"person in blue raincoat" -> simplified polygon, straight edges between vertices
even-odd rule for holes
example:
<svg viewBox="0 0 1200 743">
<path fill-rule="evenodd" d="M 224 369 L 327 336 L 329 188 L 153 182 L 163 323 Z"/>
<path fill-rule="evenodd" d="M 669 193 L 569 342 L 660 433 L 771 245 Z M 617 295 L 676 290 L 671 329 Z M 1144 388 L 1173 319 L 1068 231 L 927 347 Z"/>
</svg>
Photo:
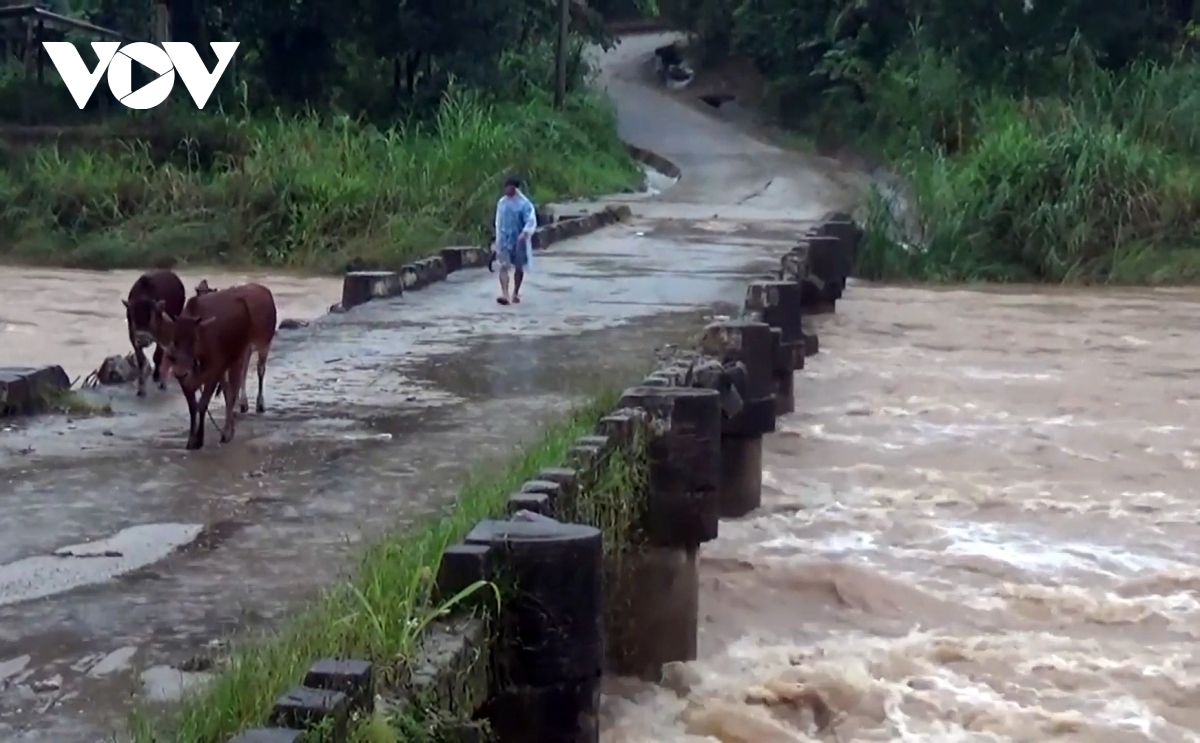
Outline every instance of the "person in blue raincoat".
<svg viewBox="0 0 1200 743">
<path fill-rule="evenodd" d="M 500 305 L 510 304 L 509 284 L 509 272 L 512 272 L 512 284 L 511 303 L 520 303 L 520 293 L 525 274 L 532 262 L 532 237 L 538 226 L 534 204 L 521 192 L 521 179 L 510 176 L 505 182 L 502 195 L 496 204 L 494 256 L 499 265 L 500 294 L 496 299 Z"/>
</svg>

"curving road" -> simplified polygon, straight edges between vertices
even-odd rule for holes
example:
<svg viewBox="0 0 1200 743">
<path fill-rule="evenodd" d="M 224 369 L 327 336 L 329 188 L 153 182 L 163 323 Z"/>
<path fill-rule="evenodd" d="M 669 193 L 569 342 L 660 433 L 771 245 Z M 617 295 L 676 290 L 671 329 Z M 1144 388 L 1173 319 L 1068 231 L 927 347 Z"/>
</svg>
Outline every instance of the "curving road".
<svg viewBox="0 0 1200 743">
<path fill-rule="evenodd" d="M 602 57 L 602 82 L 617 105 L 622 137 L 674 160 L 685 173 L 679 184 L 651 198 L 631 199 L 634 220 L 560 245 L 538 261 L 522 306 L 500 309 L 493 303 L 493 276 L 482 271 L 466 271 L 437 286 L 281 333 L 269 372 L 266 416 L 247 418 L 233 444 L 190 455 L 182 450 L 186 416 L 178 396 L 119 397 L 114 418 L 74 421 L 47 419 L 0 432 L 0 716 L 0 740 L 17 742 L 92 743 L 123 719 L 131 690 L 169 700 L 190 677 L 172 669 L 230 632 L 285 618 L 289 609 L 343 571 L 375 523 L 399 524 L 447 503 L 468 462 L 502 455 L 533 435 L 544 418 L 584 396 L 603 379 L 632 379 L 645 370 L 653 346 L 678 340 L 706 317 L 741 301 L 746 277 L 773 265 L 804 222 L 842 204 L 847 194 L 823 161 L 783 152 L 653 88 L 649 53 L 664 37 L 639 35 Z"/>
</svg>

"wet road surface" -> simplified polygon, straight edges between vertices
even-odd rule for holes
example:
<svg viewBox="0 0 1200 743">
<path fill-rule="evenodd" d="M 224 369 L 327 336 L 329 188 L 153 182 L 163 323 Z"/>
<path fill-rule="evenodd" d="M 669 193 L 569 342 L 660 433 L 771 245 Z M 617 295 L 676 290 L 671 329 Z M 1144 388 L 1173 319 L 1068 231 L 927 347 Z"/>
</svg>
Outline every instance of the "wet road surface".
<svg viewBox="0 0 1200 743">
<path fill-rule="evenodd" d="M 747 277 L 772 267 L 808 221 L 839 205 L 846 189 L 822 176 L 824 165 L 775 150 L 641 85 L 657 37 L 633 37 L 605 58 L 606 84 L 618 106 L 623 136 L 677 162 L 686 173 L 678 185 L 652 198 L 633 201 L 634 220 L 560 245 L 537 259 L 521 306 L 497 308 L 493 275 L 469 270 L 427 289 L 280 333 L 267 376 L 267 414 L 244 419 L 232 444 L 195 453 L 183 452 L 187 415 L 179 397 L 152 389 L 144 401 L 124 390 L 114 401 L 115 417 L 73 420 L 45 418 L 0 432 L 0 738 L 7 741 L 92 742 L 122 720 L 131 694 L 168 699 L 180 676 L 170 671 L 228 633 L 284 619 L 289 609 L 344 571 L 365 540 L 380 526 L 396 526 L 448 502 L 469 462 L 501 457 L 533 437 L 541 422 L 606 382 L 635 379 L 652 361 L 652 348 L 691 335 L 704 318 L 741 304 Z M 119 312 L 110 319 L 121 336 Z"/>
<path fill-rule="evenodd" d="M 1200 398 L 1195 385 L 1200 355 L 1193 340 L 1200 313 L 1200 291 L 936 290 L 851 285 L 835 316 L 819 322 L 822 349 L 797 379 L 797 408 L 766 441 L 764 507 L 746 518 L 722 523 L 720 538 L 702 551 L 702 660 L 673 670 L 674 683 L 687 694 L 627 683 L 608 702 L 607 743 L 805 743 L 812 741 L 1182 743 L 1199 740 L 1200 518 L 1194 488 L 1200 453 Z M 814 713 L 813 693 L 829 708 Z"/>
</svg>

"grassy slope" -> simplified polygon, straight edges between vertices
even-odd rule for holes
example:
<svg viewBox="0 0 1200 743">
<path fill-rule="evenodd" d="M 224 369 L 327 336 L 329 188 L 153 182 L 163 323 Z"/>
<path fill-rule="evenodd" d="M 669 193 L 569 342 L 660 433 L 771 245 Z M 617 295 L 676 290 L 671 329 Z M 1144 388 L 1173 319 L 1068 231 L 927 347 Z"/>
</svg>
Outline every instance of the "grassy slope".
<svg viewBox="0 0 1200 743">
<path fill-rule="evenodd" d="M 311 120 L 252 122 L 231 119 L 206 121 L 164 143 L 0 151 L 0 231 L 9 237 L 0 243 L 0 260 L 95 268 L 140 267 L 175 263 L 223 263 L 325 271 L 338 270 L 354 259 L 395 267 L 444 244 L 480 240 L 485 234 L 502 177 L 513 172 L 526 178 L 536 201 L 610 193 L 638 184 L 642 175 L 617 138 L 610 108 L 594 96 L 578 95 L 559 113 L 538 98 L 522 104 L 487 104 L 467 92 L 449 94 L 433 126 L 384 133 L 347 121 L 330 126 Z"/>
<path fill-rule="evenodd" d="M 920 225 L 918 234 L 899 228 L 893 210 L 878 196 L 869 205 L 870 230 L 858 268 L 865 277 L 894 280 L 949 281 L 1031 281 L 1148 284 L 1194 282 L 1200 277 L 1200 67 L 1186 61 L 1167 66 L 1143 64 L 1119 75 L 1086 68 L 1068 78 L 1073 82 L 1059 96 L 1030 99 L 972 88 L 952 66 L 927 54 L 918 61 L 887 70 L 872 105 L 875 111 L 874 133 L 908 183 Z M 902 241 L 926 246 L 924 250 L 902 247 Z"/>
</svg>

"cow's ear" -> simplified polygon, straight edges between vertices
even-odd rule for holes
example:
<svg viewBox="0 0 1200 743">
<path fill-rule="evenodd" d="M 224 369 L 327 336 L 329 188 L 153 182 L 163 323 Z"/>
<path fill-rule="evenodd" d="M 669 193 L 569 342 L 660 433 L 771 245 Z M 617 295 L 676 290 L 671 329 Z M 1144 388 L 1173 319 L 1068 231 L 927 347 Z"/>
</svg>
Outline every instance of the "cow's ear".
<svg viewBox="0 0 1200 743">
<path fill-rule="evenodd" d="M 129 304 L 128 300 L 123 298 L 121 301 L 122 301 L 123 306 L 127 309 L 129 308 Z"/>
</svg>

